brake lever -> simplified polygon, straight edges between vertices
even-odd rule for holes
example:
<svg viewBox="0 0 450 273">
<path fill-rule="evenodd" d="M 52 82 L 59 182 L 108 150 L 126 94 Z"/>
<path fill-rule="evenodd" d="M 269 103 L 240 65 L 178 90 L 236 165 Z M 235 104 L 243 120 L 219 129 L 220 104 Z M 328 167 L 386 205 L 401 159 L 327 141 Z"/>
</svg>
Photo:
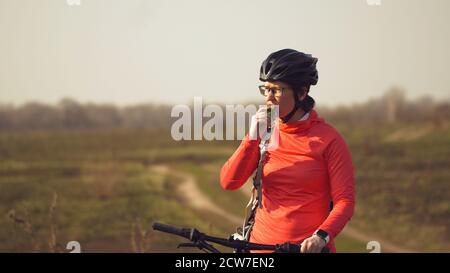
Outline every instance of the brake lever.
<svg viewBox="0 0 450 273">
<path fill-rule="evenodd" d="M 195 247 L 201 250 L 205 249 L 213 253 L 220 253 L 220 251 L 218 250 L 213 246 L 203 241 L 198 241 L 194 243 L 182 243 L 177 246 L 177 248 L 186 247 Z"/>
</svg>

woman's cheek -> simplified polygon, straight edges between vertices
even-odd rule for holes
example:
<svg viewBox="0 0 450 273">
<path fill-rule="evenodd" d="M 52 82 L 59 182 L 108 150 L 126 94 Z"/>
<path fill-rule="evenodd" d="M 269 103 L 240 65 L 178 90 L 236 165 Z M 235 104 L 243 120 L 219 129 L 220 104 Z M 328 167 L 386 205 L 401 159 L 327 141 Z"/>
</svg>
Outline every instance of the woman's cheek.
<svg viewBox="0 0 450 273">
<path fill-rule="evenodd" d="M 294 106 L 290 104 L 292 103 L 286 102 L 281 102 L 279 108 L 280 116 L 284 116 L 288 114 L 293 107 Z"/>
</svg>

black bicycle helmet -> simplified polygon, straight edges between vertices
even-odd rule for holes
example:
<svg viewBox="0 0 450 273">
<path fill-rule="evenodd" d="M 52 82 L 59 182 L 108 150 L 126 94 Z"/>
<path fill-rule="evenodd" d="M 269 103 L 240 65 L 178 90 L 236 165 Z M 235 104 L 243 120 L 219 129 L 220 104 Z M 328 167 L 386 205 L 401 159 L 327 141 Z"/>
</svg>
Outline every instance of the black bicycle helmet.
<svg viewBox="0 0 450 273">
<path fill-rule="evenodd" d="M 297 88 L 299 86 L 304 86 L 308 87 L 311 85 L 316 85 L 318 81 L 318 73 L 316 66 L 318 59 L 309 54 L 307 54 L 291 49 L 283 49 L 270 54 L 263 62 L 260 69 L 260 80 L 272 82 L 275 81 L 280 81 L 289 85 L 293 88 Z M 293 110 L 289 114 L 282 118 L 283 121 L 288 121 L 302 105 L 302 102 L 298 100 L 298 96 L 297 92 L 294 92 L 295 105 Z"/>
</svg>

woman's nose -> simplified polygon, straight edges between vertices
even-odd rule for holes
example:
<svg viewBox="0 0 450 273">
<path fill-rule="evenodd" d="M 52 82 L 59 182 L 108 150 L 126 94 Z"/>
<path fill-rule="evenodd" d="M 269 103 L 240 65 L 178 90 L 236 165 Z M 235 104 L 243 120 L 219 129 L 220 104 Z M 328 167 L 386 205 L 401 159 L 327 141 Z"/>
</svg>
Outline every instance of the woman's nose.
<svg viewBox="0 0 450 273">
<path fill-rule="evenodd" d="M 268 92 L 268 95 L 266 97 L 266 102 L 274 102 L 276 101 L 274 96 L 273 92 Z"/>
<path fill-rule="evenodd" d="M 275 98 L 274 97 L 274 92 L 272 90 L 268 90 L 270 91 L 266 92 L 267 95 L 266 96 L 267 100 Z"/>
</svg>

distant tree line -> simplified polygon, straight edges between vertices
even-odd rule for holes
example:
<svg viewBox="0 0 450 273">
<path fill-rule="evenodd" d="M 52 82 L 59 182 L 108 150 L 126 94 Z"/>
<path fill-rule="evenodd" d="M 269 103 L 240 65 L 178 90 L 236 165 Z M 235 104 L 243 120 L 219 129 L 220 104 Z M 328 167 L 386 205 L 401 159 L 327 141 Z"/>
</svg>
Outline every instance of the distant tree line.
<svg viewBox="0 0 450 273">
<path fill-rule="evenodd" d="M 119 107 L 108 104 L 82 104 L 72 99 L 65 98 L 55 105 L 32 102 L 19 106 L 15 106 L 7 104 L 0 104 L 0 130 L 30 129 L 107 128 L 127 127 L 136 128 L 170 128 L 174 120 L 171 116 L 172 105 L 142 104 L 133 106 Z M 450 101 L 437 102 L 430 97 L 424 97 L 413 100 L 407 99 L 404 90 L 397 88 L 393 88 L 379 98 L 371 99 L 364 103 L 333 107 L 322 107 L 318 105 L 319 114 L 324 117 L 328 122 L 353 124 L 362 123 L 375 124 L 379 123 L 418 122 L 431 122 L 437 125 L 446 124 L 450 121 Z"/>
<path fill-rule="evenodd" d="M 72 99 L 63 99 L 58 104 L 54 105 L 32 102 L 16 107 L 9 105 L 0 105 L 0 129 L 64 129 L 69 128 L 73 129 L 84 128 L 105 128 L 128 127 L 138 128 L 141 127 L 167 127 L 170 122 L 170 115 L 171 107 L 167 105 L 143 104 L 134 106 L 120 107 L 108 104 L 81 104 Z"/>
<path fill-rule="evenodd" d="M 322 116 L 326 117 L 327 121 L 338 123 L 356 124 L 359 123 L 373 124 L 382 123 L 408 123 L 427 122 L 439 126 L 446 124 L 450 121 L 450 101 L 435 101 L 429 96 L 424 96 L 413 100 L 407 99 L 405 90 L 398 88 L 392 88 L 378 98 L 371 99 L 363 103 L 329 108 L 325 107 L 319 108 Z"/>
</svg>

